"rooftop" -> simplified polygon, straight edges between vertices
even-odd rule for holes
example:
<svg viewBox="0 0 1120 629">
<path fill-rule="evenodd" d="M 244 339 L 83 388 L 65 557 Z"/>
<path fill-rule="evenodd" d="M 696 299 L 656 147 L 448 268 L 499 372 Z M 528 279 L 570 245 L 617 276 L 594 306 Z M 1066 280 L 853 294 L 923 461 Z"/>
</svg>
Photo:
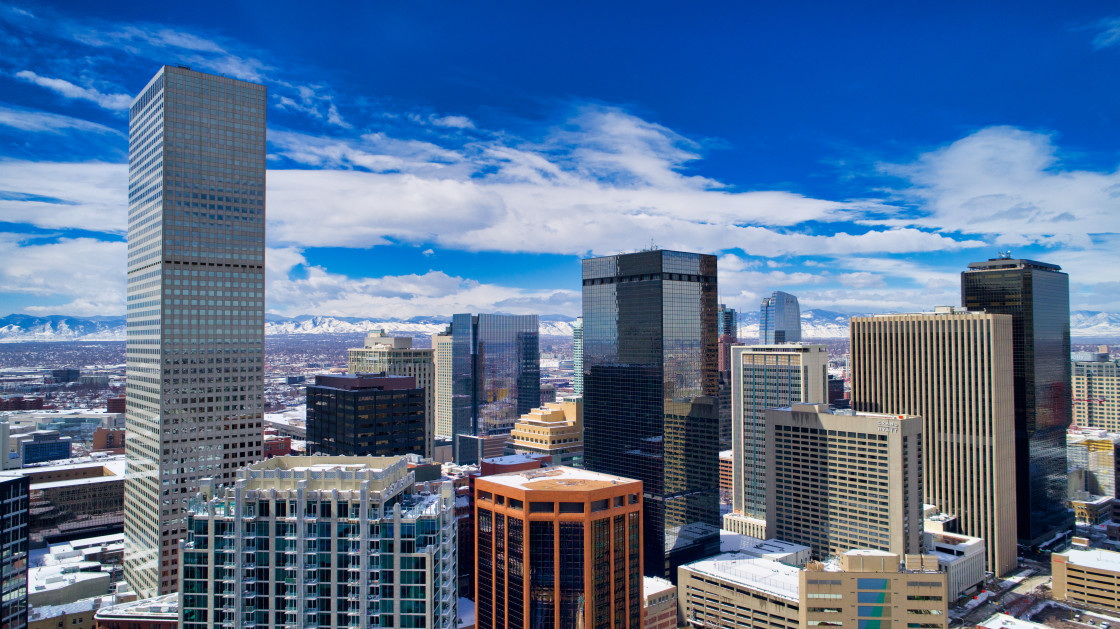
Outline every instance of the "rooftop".
<svg viewBox="0 0 1120 629">
<path fill-rule="evenodd" d="M 561 466 L 486 476 L 479 479 L 512 488 L 527 490 L 581 490 L 588 491 L 612 486 L 640 482 L 631 479 L 574 468 Z"/>
<path fill-rule="evenodd" d="M 178 592 L 154 598 L 143 599 L 109 607 L 103 607 L 96 613 L 96 618 L 101 619 L 115 618 L 120 619 L 134 619 L 138 617 L 148 617 L 157 616 L 161 618 L 178 619 Z"/>
<path fill-rule="evenodd" d="M 1044 629 L 1048 625 L 1041 624 L 1019 619 L 1003 613 L 998 613 L 987 619 L 977 624 L 977 627 L 981 627 L 985 629 Z"/>
<path fill-rule="evenodd" d="M 713 577 L 747 588 L 766 593 L 795 602 L 799 602 L 799 569 L 771 560 L 738 553 L 726 553 L 689 564 L 683 567 L 691 571 Z"/>
<path fill-rule="evenodd" d="M 676 588 L 669 580 L 658 577 L 643 576 L 643 595 L 647 597 Z"/>
<path fill-rule="evenodd" d="M 1120 572 L 1120 552 L 1111 551 L 1100 549 L 1094 549 L 1090 550 L 1071 550 L 1056 556 L 1060 556 L 1064 555 L 1068 559 L 1068 563 L 1084 567 Z"/>
</svg>

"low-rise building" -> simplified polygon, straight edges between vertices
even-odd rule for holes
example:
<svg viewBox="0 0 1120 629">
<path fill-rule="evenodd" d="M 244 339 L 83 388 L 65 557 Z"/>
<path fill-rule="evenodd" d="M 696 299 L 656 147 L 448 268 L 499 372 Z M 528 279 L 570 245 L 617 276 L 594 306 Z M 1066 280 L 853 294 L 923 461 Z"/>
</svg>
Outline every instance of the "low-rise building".
<svg viewBox="0 0 1120 629">
<path fill-rule="evenodd" d="M 730 497 L 733 487 L 733 469 L 734 463 L 733 454 L 733 450 L 724 450 L 719 453 L 719 477 L 721 496 L 725 494 Z"/>
<path fill-rule="evenodd" d="M 143 599 L 110 606 L 103 606 L 95 613 L 96 629 L 177 629 L 179 625 L 179 594 L 175 593 L 153 598 Z"/>
<path fill-rule="evenodd" d="M 899 555 L 878 550 L 858 549 L 840 554 L 832 568 L 819 564 L 812 564 L 800 574 L 801 611 L 800 626 L 884 627 L 891 626 L 930 629 L 947 629 L 949 625 L 947 579 L 945 574 L 939 571 L 936 560 L 928 555 Z"/>
<path fill-rule="evenodd" d="M 744 629 L 797 629 L 799 625 L 800 596 L 799 581 L 800 569 L 771 560 L 740 553 L 726 553 L 678 567 L 677 592 L 681 617 L 688 627 L 732 627 Z"/>
<path fill-rule="evenodd" d="M 947 589 L 949 598 L 953 599 L 971 591 L 983 584 L 986 564 L 984 541 L 980 538 L 954 533 L 946 533 L 928 530 L 924 532 L 925 542 L 925 553 L 936 557 L 939 568 L 947 575 Z"/>
<path fill-rule="evenodd" d="M 1076 524 L 1086 526 L 1096 526 L 1106 524 L 1112 520 L 1114 498 L 1110 496 L 1091 495 L 1086 492 L 1080 492 L 1070 499 L 1070 503 L 1074 510 Z"/>
<path fill-rule="evenodd" d="M 557 402 L 546 403 L 521 416 L 512 429 L 507 447 L 512 452 L 549 455 L 554 464 L 569 466 L 582 463 L 583 447 L 582 397 L 569 397 Z"/>
<path fill-rule="evenodd" d="M 647 629 L 676 629 L 678 617 L 677 588 L 669 581 L 662 577 L 643 577 L 643 621 L 642 628 Z"/>
<path fill-rule="evenodd" d="M 735 533 L 752 537 L 764 539 L 768 537 L 768 533 L 767 524 L 765 520 L 752 517 L 736 512 L 728 513 L 723 516 L 722 528 Z"/>
<path fill-rule="evenodd" d="M 1120 552 L 1098 549 L 1092 550 L 1070 550 L 1064 553 L 1056 553 L 1052 555 L 1052 592 L 1055 599 L 1080 604 L 1101 607 L 1120 612 Z"/>
<path fill-rule="evenodd" d="M 1032 622 L 1016 618 L 1007 614 L 998 613 L 976 625 L 977 629 L 1047 629 L 1047 625 Z"/>
</svg>

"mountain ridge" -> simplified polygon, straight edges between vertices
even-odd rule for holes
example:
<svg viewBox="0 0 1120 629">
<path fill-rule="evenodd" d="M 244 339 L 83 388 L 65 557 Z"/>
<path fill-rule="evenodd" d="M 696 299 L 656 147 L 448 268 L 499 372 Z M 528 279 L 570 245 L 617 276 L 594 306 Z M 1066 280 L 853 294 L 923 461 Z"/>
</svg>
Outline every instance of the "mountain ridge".
<svg viewBox="0 0 1120 629">
<path fill-rule="evenodd" d="M 125 341 L 125 316 L 111 316 L 78 317 L 63 315 L 44 315 L 13 314 L 0 318 L 0 342 L 36 341 Z M 450 320 L 449 316 L 420 316 L 407 319 L 381 319 L 316 315 L 301 315 L 294 317 L 266 314 L 265 335 L 359 334 L 382 328 L 390 335 L 426 336 L 442 332 Z M 802 337 L 812 339 L 831 339 L 848 337 L 849 318 L 868 314 L 851 314 L 820 309 L 802 311 Z M 1073 311 L 1071 315 L 1071 337 L 1120 337 L 1120 313 L 1093 311 Z M 541 315 L 540 333 L 544 336 L 571 336 L 574 318 L 563 315 Z M 759 315 L 754 311 L 741 314 L 738 338 L 746 342 L 758 337 Z"/>
</svg>

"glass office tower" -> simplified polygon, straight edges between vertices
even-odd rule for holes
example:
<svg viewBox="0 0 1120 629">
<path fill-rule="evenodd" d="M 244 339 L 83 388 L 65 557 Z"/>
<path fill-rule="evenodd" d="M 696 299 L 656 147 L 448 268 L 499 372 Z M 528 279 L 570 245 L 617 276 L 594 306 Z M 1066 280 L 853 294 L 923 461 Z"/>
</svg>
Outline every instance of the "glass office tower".
<svg viewBox="0 0 1120 629">
<path fill-rule="evenodd" d="M 590 470 L 641 480 L 644 485 L 644 551 L 646 575 L 675 577 L 677 565 L 718 551 L 718 540 L 717 285 L 715 256 L 669 251 L 643 252 L 583 260 L 584 402 L 585 467 Z"/>
<path fill-rule="evenodd" d="M 759 339 L 761 344 L 794 343 L 801 341 L 800 311 L 797 298 L 793 295 L 779 291 L 774 291 L 771 297 L 763 298 L 761 306 Z"/>
<path fill-rule="evenodd" d="M 508 433 L 519 418 L 540 404 L 539 319 L 538 315 L 455 314 L 451 326 L 452 429 L 458 461 L 459 435 L 481 436 Z"/>
<path fill-rule="evenodd" d="M 142 598 L 176 591 L 179 571 L 178 541 L 185 537 L 185 502 L 198 491 L 202 479 L 230 480 L 239 467 L 261 459 L 264 328 L 265 132 L 266 91 L 265 86 L 165 65 L 142 91 L 130 107 L 126 375 L 128 472 L 125 481 L 125 577 Z"/>
<path fill-rule="evenodd" d="M 1059 266 L 1030 260 L 999 258 L 970 264 L 961 276 L 962 306 L 970 310 L 985 310 L 990 313 L 1012 315 L 1016 451 L 1017 518 L 1020 542 L 1032 545 L 1047 541 L 1055 532 L 1072 526 L 1072 517 L 1064 506 L 1067 478 L 1065 433 L 1072 420 L 1071 396 L 1069 279 Z"/>
</svg>

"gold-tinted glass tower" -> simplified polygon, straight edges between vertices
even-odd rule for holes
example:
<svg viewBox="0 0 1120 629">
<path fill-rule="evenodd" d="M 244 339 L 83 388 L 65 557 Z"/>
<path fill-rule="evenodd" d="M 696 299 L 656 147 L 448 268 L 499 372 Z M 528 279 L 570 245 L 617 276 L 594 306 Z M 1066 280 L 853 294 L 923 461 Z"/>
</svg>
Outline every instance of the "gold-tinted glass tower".
<svg viewBox="0 0 1120 629">
<path fill-rule="evenodd" d="M 852 389 L 853 407 L 859 411 L 918 415 L 924 418 L 924 460 L 926 501 L 958 517 L 964 534 L 985 538 L 988 566 L 998 577 L 1017 567 L 1015 492 L 1015 460 L 1011 317 L 953 308 L 940 308 L 934 313 L 856 317 L 851 320 Z"/>
</svg>

